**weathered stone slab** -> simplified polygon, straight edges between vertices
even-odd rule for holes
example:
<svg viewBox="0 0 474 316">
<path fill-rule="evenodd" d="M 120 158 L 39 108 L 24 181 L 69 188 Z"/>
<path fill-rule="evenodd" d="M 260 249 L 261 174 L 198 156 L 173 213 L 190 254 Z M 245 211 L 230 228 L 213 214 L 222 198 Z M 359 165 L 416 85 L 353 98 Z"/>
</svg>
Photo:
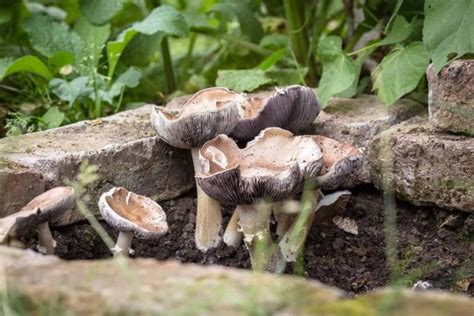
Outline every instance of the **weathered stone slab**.
<svg viewBox="0 0 474 316">
<path fill-rule="evenodd" d="M 379 188 L 384 188 L 384 185 L 392 186 L 398 196 L 417 205 L 436 205 L 440 207 L 465 211 L 474 212 L 474 138 L 467 136 L 449 134 L 439 131 L 430 124 L 426 118 L 417 118 L 407 122 L 396 125 L 376 136 L 371 143 L 368 154 L 371 174 L 375 184 Z"/>
<path fill-rule="evenodd" d="M 433 63 L 427 68 L 427 75 L 429 87 L 429 113 L 432 124 L 439 128 L 449 131 L 460 133 L 465 133 L 474 136 L 474 60 L 456 60 L 444 67 L 437 75 Z"/>
<path fill-rule="evenodd" d="M 370 95 L 364 95 L 360 97 L 352 99 L 342 98 L 331 98 L 327 106 L 320 114 L 311 127 L 305 131 L 311 134 L 318 134 L 329 137 L 357 146 L 365 153 L 368 145 L 372 138 L 380 132 L 395 124 L 399 123 L 419 114 L 426 113 L 426 108 L 418 102 L 403 99 L 388 108 L 381 103 L 376 96 Z M 367 183 L 371 182 L 367 159 L 365 156 L 362 170 L 359 177 L 360 182 Z"/>
<path fill-rule="evenodd" d="M 52 256 L 43 256 L 29 251 L 0 247 L 0 294 L 8 289 L 8 298 L 4 297 L 3 304 L 25 300 L 28 314 L 34 314 L 46 308 L 52 313 L 58 314 L 93 315 L 149 315 L 246 315 L 250 314 L 281 315 L 408 315 L 415 313 L 422 315 L 470 315 L 474 307 L 474 302 L 466 297 L 439 292 L 423 293 L 388 289 L 360 296 L 356 299 L 346 299 L 342 291 L 312 281 L 290 276 L 280 276 L 215 266 L 200 266 L 192 264 L 181 264 L 173 261 L 161 262 L 152 259 L 83 261 L 64 261 Z"/>
<path fill-rule="evenodd" d="M 4 208 L 0 210 L 0 217 L 12 214 L 25 205 L 33 198 L 45 191 L 45 183 L 43 177 L 39 174 L 25 168 L 17 166 L 9 166 L 4 165 L 0 167 L 0 206 Z"/>
<path fill-rule="evenodd" d="M 19 203 L 31 198 L 39 189 L 29 193 L 28 187 L 24 187 L 17 181 L 27 181 L 36 186 L 36 181 L 18 177 L 12 178 L 17 172 L 18 168 L 39 174 L 44 180 L 44 189 L 64 184 L 67 179 L 75 179 L 78 174 L 81 163 L 86 161 L 97 166 L 100 179 L 88 187 L 91 199 L 86 203 L 92 212 L 97 209 L 97 201 L 100 194 L 114 186 L 123 186 L 132 191 L 160 200 L 171 199 L 190 189 L 194 185 L 192 164 L 189 152 L 171 147 L 156 137 L 149 121 L 150 105 L 138 109 L 124 112 L 108 117 L 91 121 L 85 121 L 56 129 L 14 137 L 0 139 L 0 150 L 4 164 L 9 168 L 4 168 L 4 182 L 0 196 L 12 191 L 0 204 L 0 218 L 21 208 Z M 72 217 L 64 221 L 69 222 L 76 218 Z"/>
</svg>

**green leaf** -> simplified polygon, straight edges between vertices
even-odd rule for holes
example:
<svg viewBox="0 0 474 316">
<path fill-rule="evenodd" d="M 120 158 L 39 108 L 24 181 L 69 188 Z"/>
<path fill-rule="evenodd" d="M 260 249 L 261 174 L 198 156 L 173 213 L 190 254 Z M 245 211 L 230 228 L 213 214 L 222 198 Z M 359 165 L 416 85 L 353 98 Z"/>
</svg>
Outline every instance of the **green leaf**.
<svg viewBox="0 0 474 316">
<path fill-rule="evenodd" d="M 431 55 L 436 71 L 440 71 L 444 65 L 446 65 L 450 59 L 457 58 L 469 53 L 474 53 L 474 0 L 457 0 L 453 1 L 443 0 L 425 0 L 425 16 L 423 32 L 423 40 L 427 48 Z"/>
<path fill-rule="evenodd" d="M 136 34 L 124 50 L 122 54 L 121 59 L 125 64 L 130 65 L 145 66 L 149 65 L 153 58 L 160 50 L 160 46 L 163 35 L 164 34 L 159 32 L 152 35 L 140 34 Z"/>
<path fill-rule="evenodd" d="M 344 91 L 352 86 L 355 79 L 357 79 L 357 68 L 354 61 L 342 51 L 342 42 L 341 38 L 335 36 L 331 36 L 321 40 L 318 49 L 323 69 L 322 76 L 317 90 L 318 96 L 323 107 L 326 105 L 330 97 L 336 94 Z"/>
<path fill-rule="evenodd" d="M 38 58 L 34 56 L 25 56 L 15 60 L 14 58 L 9 57 L 0 59 L 0 80 L 9 75 L 20 72 L 30 72 L 39 75 L 48 80 L 52 79 L 53 76 L 46 65 Z"/>
<path fill-rule="evenodd" d="M 265 72 L 267 76 L 279 85 L 283 86 L 295 84 L 305 84 L 304 78 L 308 71 L 308 67 L 304 67 L 299 69 L 272 69 Z"/>
<path fill-rule="evenodd" d="M 246 70 L 222 70 L 218 71 L 218 76 L 216 81 L 216 85 L 226 87 L 239 92 L 248 91 L 252 91 L 263 85 L 273 82 L 273 80 L 267 76 L 263 70 L 259 69 L 250 69 Z"/>
<path fill-rule="evenodd" d="M 50 85 L 52 92 L 58 96 L 61 100 L 69 102 L 69 106 L 72 106 L 75 101 L 79 98 L 88 95 L 93 92 L 92 88 L 88 86 L 89 77 L 85 76 L 80 76 L 69 82 L 63 79 L 56 78 L 50 81 Z"/>
<path fill-rule="evenodd" d="M 65 114 L 58 109 L 58 107 L 54 106 L 49 108 L 47 112 L 42 116 L 42 120 L 46 125 L 48 129 L 53 128 L 59 127 L 62 123 L 65 117 Z"/>
<path fill-rule="evenodd" d="M 395 7 L 389 20 L 387 23 L 385 30 L 385 32 L 387 32 L 398 13 L 404 1 L 405 0 L 397 0 Z"/>
<path fill-rule="evenodd" d="M 84 44 L 79 36 L 70 30 L 67 24 L 60 22 L 56 22 L 47 16 L 37 15 L 33 15 L 25 21 L 24 26 L 26 32 L 28 33 L 30 41 L 34 49 L 47 57 L 51 57 L 56 53 L 62 51 L 71 52 L 75 57 L 76 62 L 80 61 L 84 54 Z"/>
<path fill-rule="evenodd" d="M 284 57 L 287 50 L 285 47 L 274 52 L 259 64 L 258 68 L 260 68 L 262 70 L 266 70 L 272 67 L 273 66 Z"/>
<path fill-rule="evenodd" d="M 111 104 L 112 104 L 114 98 L 119 95 L 125 87 L 133 88 L 137 87 L 140 81 L 142 74 L 139 69 L 134 67 L 130 67 L 127 71 L 121 74 L 114 82 L 112 86 L 109 91 L 103 91 L 105 90 L 100 91 L 101 99 Z"/>
<path fill-rule="evenodd" d="M 159 31 L 163 32 L 167 34 L 181 37 L 187 35 L 189 31 L 188 26 L 185 20 L 183 15 L 178 11 L 172 7 L 167 5 L 162 5 L 151 12 L 143 21 L 136 23 L 133 27 L 133 29 L 140 33 L 149 35 L 154 34 Z"/>
<path fill-rule="evenodd" d="M 48 59 L 48 63 L 53 67 L 55 71 L 57 71 L 62 67 L 66 65 L 70 65 L 74 64 L 74 56 L 69 52 L 58 52 L 53 55 Z"/>
<path fill-rule="evenodd" d="M 107 52 L 109 67 L 108 76 L 112 77 L 117 63 L 123 51 L 127 45 L 136 34 L 139 33 L 150 35 L 161 32 L 171 35 L 180 36 L 185 36 L 189 31 L 188 26 L 182 14 L 172 7 L 167 5 L 163 5 L 153 10 L 143 21 L 142 21 L 135 24 L 121 33 L 115 41 L 110 41 L 107 45 Z"/>
<path fill-rule="evenodd" d="M 84 18 L 79 18 L 74 26 L 74 30 L 79 36 L 81 38 L 88 53 L 87 57 L 90 62 L 91 66 L 97 67 L 101 54 L 103 48 L 106 42 L 110 35 L 110 25 L 106 24 L 102 26 L 96 26 L 90 23 Z"/>
<path fill-rule="evenodd" d="M 405 47 L 395 48 L 390 54 L 386 56 L 372 74 L 373 82 L 373 89 L 377 91 L 378 96 L 387 106 L 392 104 L 401 97 L 416 88 L 420 79 L 424 75 L 430 59 L 429 54 L 422 42 L 414 42 Z"/>
<path fill-rule="evenodd" d="M 362 83 L 359 80 L 360 75 L 364 62 L 367 58 L 374 50 L 374 48 L 370 49 L 365 50 L 359 54 L 358 55 L 354 63 L 356 68 L 356 74 L 352 83 L 350 87 L 347 89 L 343 91 L 336 94 L 334 95 L 338 97 L 348 98 L 352 97 L 358 94 L 359 93 L 359 89 Z"/>
<path fill-rule="evenodd" d="M 407 21 L 403 16 L 396 16 L 395 21 L 394 19 L 393 25 L 390 29 L 387 35 L 384 39 L 377 43 L 377 46 L 389 45 L 399 43 L 403 41 L 408 38 L 413 31 L 415 22 L 409 23 Z"/>
<path fill-rule="evenodd" d="M 240 29 L 242 34 L 246 35 L 251 42 L 257 43 L 260 41 L 264 34 L 262 26 L 259 20 L 255 16 L 248 2 L 244 1 L 228 1 L 224 2 L 218 2 L 212 7 L 210 11 L 219 12 L 222 16 L 221 18 L 224 23 L 231 19 L 232 15 L 236 17 L 239 23 Z"/>
<path fill-rule="evenodd" d="M 83 14 L 87 19 L 87 20 L 93 24 L 100 25 L 107 23 L 111 19 L 121 10 L 125 2 L 124 0 L 81 0 L 79 4 L 80 5 L 80 9 Z"/>
</svg>

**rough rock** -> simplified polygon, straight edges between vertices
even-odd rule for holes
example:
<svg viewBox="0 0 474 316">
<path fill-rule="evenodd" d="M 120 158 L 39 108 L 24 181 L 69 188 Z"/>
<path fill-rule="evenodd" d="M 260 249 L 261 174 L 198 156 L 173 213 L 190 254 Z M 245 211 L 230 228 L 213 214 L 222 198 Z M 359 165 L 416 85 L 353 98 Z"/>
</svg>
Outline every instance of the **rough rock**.
<svg viewBox="0 0 474 316">
<path fill-rule="evenodd" d="M 427 74 L 429 89 L 429 110 L 430 120 L 434 126 L 449 131 L 459 133 L 465 133 L 474 136 L 474 60 L 457 60 L 452 62 L 442 69 L 437 76 L 433 63 L 428 67 Z"/>
<path fill-rule="evenodd" d="M 43 177 L 39 174 L 31 170 L 18 166 L 3 164 L 0 163 L 0 217 L 2 217 L 13 213 L 17 211 L 38 195 L 45 191 L 45 183 Z"/>
<path fill-rule="evenodd" d="M 381 313 L 385 315 L 407 315 L 416 311 L 421 315 L 470 315 L 474 307 L 474 302 L 466 297 L 439 292 L 415 292 L 387 289 L 360 296 L 356 299 L 346 299 L 342 291 L 300 278 L 289 276 L 281 276 L 214 266 L 202 266 L 191 264 L 181 264 L 173 261 L 161 262 L 150 259 L 114 259 L 95 261 L 63 261 L 52 256 L 42 256 L 29 251 L 0 247 L 0 291 L 3 307 L 22 308 L 24 313 L 35 314 L 41 310 L 56 314 L 99 315 L 124 314 L 209 315 L 240 315 L 247 314 L 290 315 L 373 315 Z M 7 289 L 8 296 L 1 295 Z M 20 307 L 18 302 L 24 302 Z"/>
<path fill-rule="evenodd" d="M 122 260 L 115 259 L 95 261 L 63 261 L 51 256 L 41 256 L 28 252 L 0 247 L 0 260 L 4 265 L 5 277 L 9 293 L 16 293 L 31 300 L 33 306 L 45 306 L 57 297 L 57 307 L 82 315 L 123 314 L 135 314 L 202 315 L 240 315 L 258 311 L 261 314 L 272 314 L 280 312 L 286 314 L 301 314 L 307 307 L 334 301 L 342 296 L 342 291 L 294 277 L 278 277 L 273 275 L 215 266 L 206 267 L 190 264 L 181 264 L 173 261 L 161 262 L 152 259 Z"/>
<path fill-rule="evenodd" d="M 418 102 L 403 99 L 388 108 L 379 101 L 376 96 L 370 95 L 364 95 L 355 99 L 339 98 L 331 98 L 328 104 L 325 108 L 319 115 L 311 127 L 304 131 L 311 134 L 318 134 L 329 137 L 357 146 L 365 153 L 368 145 L 372 138 L 377 134 L 393 125 L 406 120 L 416 115 L 421 114 L 426 112 L 426 108 Z M 368 183 L 372 182 L 370 176 L 366 154 L 363 165 L 359 178 L 359 182 Z"/>
<path fill-rule="evenodd" d="M 426 118 L 416 118 L 409 121 L 396 125 L 376 136 L 370 144 L 368 158 L 369 156 L 370 171 L 375 185 L 381 189 L 393 189 L 398 197 L 407 200 L 416 205 L 436 205 L 443 208 L 474 212 L 474 138 L 466 136 L 449 134 L 439 131 L 430 124 Z"/>
<path fill-rule="evenodd" d="M 67 180 L 73 180 L 77 177 L 81 163 L 85 161 L 97 166 L 100 179 L 90 184 L 87 188 L 90 198 L 87 202 L 90 211 L 96 212 L 98 196 L 113 186 L 122 186 L 136 193 L 152 197 L 157 200 L 171 199 L 190 189 L 194 185 L 192 162 L 189 152 L 171 147 L 156 137 L 149 121 L 150 106 L 145 106 L 138 109 L 127 111 L 108 117 L 91 121 L 86 121 L 47 131 L 0 139 L 0 150 L 3 162 L 3 185 L 0 196 L 10 191 L 0 205 L 0 217 L 16 211 L 21 207 L 18 203 L 34 197 L 38 190 L 36 181 L 18 177 L 23 183 L 28 182 L 35 187 L 35 193 L 28 190 L 19 191 L 19 183 L 10 179 L 22 169 L 31 178 L 30 173 L 40 174 L 44 182 L 44 190 L 63 184 Z M 76 215 L 66 214 L 59 224 L 65 224 L 77 219 Z"/>
</svg>

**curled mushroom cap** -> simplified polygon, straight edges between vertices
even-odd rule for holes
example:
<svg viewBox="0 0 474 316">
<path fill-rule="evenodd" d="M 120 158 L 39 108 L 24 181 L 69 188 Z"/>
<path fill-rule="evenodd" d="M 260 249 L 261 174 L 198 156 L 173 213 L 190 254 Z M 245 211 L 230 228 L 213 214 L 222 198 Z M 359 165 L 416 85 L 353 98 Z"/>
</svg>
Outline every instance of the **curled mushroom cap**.
<svg viewBox="0 0 474 316">
<path fill-rule="evenodd" d="M 112 227 L 122 232 L 132 232 L 138 237 L 144 239 L 154 239 L 164 234 L 168 231 L 168 226 L 166 220 L 166 215 L 162 208 L 155 202 L 151 199 L 144 196 L 138 195 L 121 187 L 117 187 L 110 190 L 102 195 L 99 201 L 99 209 L 104 219 Z"/>
<path fill-rule="evenodd" d="M 166 142 L 175 147 L 186 149 L 197 148 L 209 140 L 220 134 L 229 134 L 234 128 L 239 118 L 239 107 L 246 101 L 243 96 L 226 88 L 216 87 L 202 90 L 198 92 L 188 99 L 183 99 L 172 103 L 170 107 L 153 107 L 151 115 L 151 122 L 158 136 Z"/>
<path fill-rule="evenodd" d="M 32 200 L 18 212 L 4 218 L 0 220 L 0 243 L 7 237 L 17 238 L 28 231 L 34 229 L 42 223 L 46 223 L 54 218 L 59 216 L 65 211 L 72 209 L 74 205 L 74 189 L 71 187 L 56 187 L 41 194 Z"/>
<path fill-rule="evenodd" d="M 355 147 L 324 136 L 317 135 L 311 137 L 319 146 L 323 154 L 323 167 L 318 177 L 316 177 L 317 186 L 323 189 L 334 189 L 338 187 L 350 187 L 355 182 L 363 162 L 363 156 L 359 149 Z"/>
<path fill-rule="evenodd" d="M 311 88 L 296 85 L 281 89 L 276 88 L 274 91 L 267 91 L 249 95 L 246 102 L 240 108 L 240 119 L 232 132 L 231 137 L 240 140 L 248 140 L 252 139 L 264 129 L 270 127 L 279 127 L 294 132 L 298 131 L 313 122 L 318 115 L 320 110 L 320 105 L 314 92 Z"/>
<path fill-rule="evenodd" d="M 308 137 L 293 136 L 291 132 L 278 128 L 268 128 L 261 132 L 253 141 L 248 143 L 246 148 L 240 150 L 233 140 L 225 135 L 220 135 L 203 146 L 200 151 L 200 156 L 202 171 L 196 175 L 197 182 L 208 195 L 222 203 L 237 204 L 251 204 L 260 199 L 268 199 L 272 201 L 279 201 L 287 198 L 298 190 L 306 174 L 316 174 L 322 166 L 322 154 L 314 140 Z"/>
</svg>

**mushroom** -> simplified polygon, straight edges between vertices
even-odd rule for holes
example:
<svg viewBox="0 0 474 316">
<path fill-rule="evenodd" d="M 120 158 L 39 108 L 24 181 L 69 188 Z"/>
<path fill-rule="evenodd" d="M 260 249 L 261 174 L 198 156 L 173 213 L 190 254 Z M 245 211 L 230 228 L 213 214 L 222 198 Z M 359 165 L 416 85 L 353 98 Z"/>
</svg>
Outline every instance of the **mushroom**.
<svg viewBox="0 0 474 316">
<path fill-rule="evenodd" d="M 58 217 L 64 212 L 73 208 L 75 200 L 74 195 L 74 189 L 71 187 L 56 187 L 41 194 L 35 198 L 26 205 L 18 212 L 10 215 L 0 220 L 0 244 L 9 242 L 20 237 L 30 230 L 35 229 L 38 231 L 39 244 L 38 249 L 41 253 L 48 254 L 53 254 L 56 243 L 52 236 L 48 222 L 53 219 Z"/>
<path fill-rule="evenodd" d="M 310 207 L 301 206 L 301 212 L 299 218 L 294 222 L 280 242 L 280 249 L 283 255 L 288 261 L 292 261 L 296 260 L 296 255 L 302 248 L 317 213 L 321 212 L 321 218 L 335 212 L 336 210 L 346 206 L 350 196 L 350 191 L 337 192 L 324 196 L 320 202 L 318 197 L 322 195 L 321 189 L 333 190 L 339 187 L 344 187 L 351 186 L 355 181 L 362 165 L 362 154 L 359 149 L 355 147 L 324 136 L 317 135 L 315 136 L 304 136 L 311 138 L 318 144 L 323 156 L 323 167 L 317 176 L 308 175 L 306 178 L 312 183 L 313 188 L 306 188 L 310 193 L 313 189 L 311 197 L 306 196 L 306 206 L 309 205 Z"/>
<path fill-rule="evenodd" d="M 110 226 L 119 231 L 119 235 L 115 247 L 111 249 L 114 255 L 120 255 L 127 256 L 132 252 L 131 245 L 134 234 L 138 238 L 142 239 L 153 240 L 167 233 L 168 229 L 168 225 L 166 221 L 166 215 L 161 206 L 148 197 L 142 196 L 129 191 L 122 187 L 115 187 L 100 196 L 98 204 L 103 218 Z"/>
<path fill-rule="evenodd" d="M 322 156 L 318 146 L 312 138 L 294 136 L 291 132 L 278 128 L 267 128 L 243 149 L 239 149 L 236 143 L 226 135 L 221 135 L 203 145 L 200 151 L 201 172 L 196 174 L 196 179 L 199 185 L 208 195 L 222 203 L 236 205 L 236 210 L 245 243 L 250 253 L 253 266 L 257 265 L 259 258 L 253 253 L 258 244 L 263 245 L 262 250 L 269 247 L 271 240 L 269 227 L 272 203 L 284 200 L 293 195 L 301 186 L 304 174 L 315 176 L 322 166 Z"/>
<path fill-rule="evenodd" d="M 319 202 L 312 200 L 311 205 L 315 205 L 313 213 L 310 208 L 308 211 L 308 216 L 300 216 L 292 225 L 281 239 L 279 243 L 280 250 L 284 259 L 288 262 L 295 262 L 298 254 L 299 254 L 305 242 L 314 221 L 320 222 L 334 216 L 335 214 L 344 211 L 352 193 L 348 190 L 344 190 L 325 195 Z"/>
<path fill-rule="evenodd" d="M 246 101 L 243 96 L 225 88 L 216 87 L 202 90 L 188 99 L 183 99 L 179 102 L 174 102 L 170 108 L 152 107 L 151 120 L 153 127 L 160 138 L 172 146 L 187 149 L 191 149 L 195 171 L 196 173 L 200 172 L 199 155 L 199 148 L 206 142 L 221 134 L 230 134 L 239 119 L 239 109 Z M 197 248 L 203 251 L 216 247 L 220 241 L 220 235 L 222 216 L 219 203 L 207 196 L 197 184 L 197 206 L 195 240 Z"/>
<path fill-rule="evenodd" d="M 298 85 L 294 85 L 282 89 L 276 88 L 272 91 L 266 91 L 252 94 L 247 97 L 247 102 L 240 107 L 240 115 L 241 117 L 230 136 L 235 139 L 245 141 L 251 140 L 259 134 L 261 130 L 270 127 L 278 127 L 292 132 L 296 132 L 312 123 L 316 118 L 320 111 L 320 105 L 315 93 L 311 88 Z"/>
</svg>

